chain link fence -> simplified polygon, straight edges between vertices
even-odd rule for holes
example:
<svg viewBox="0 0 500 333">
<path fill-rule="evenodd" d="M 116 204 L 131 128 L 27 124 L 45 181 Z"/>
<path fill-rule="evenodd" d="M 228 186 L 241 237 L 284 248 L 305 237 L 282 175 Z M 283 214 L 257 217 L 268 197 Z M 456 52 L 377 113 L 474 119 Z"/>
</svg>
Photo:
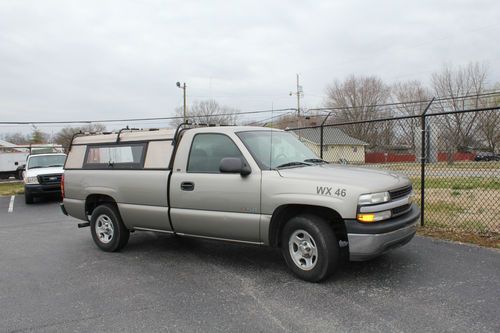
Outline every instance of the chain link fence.
<svg viewBox="0 0 500 333">
<path fill-rule="evenodd" d="M 407 175 L 412 181 L 417 200 L 423 209 L 421 224 L 429 227 L 451 231 L 490 235 L 500 235 L 500 156 L 496 144 L 500 142 L 500 107 L 494 107 L 477 109 L 444 111 L 440 102 L 433 107 L 428 103 L 421 114 L 389 118 L 328 124 L 297 129 L 290 129 L 310 148 L 323 159 L 331 163 L 337 163 L 366 168 L 375 168 L 393 171 Z"/>
</svg>

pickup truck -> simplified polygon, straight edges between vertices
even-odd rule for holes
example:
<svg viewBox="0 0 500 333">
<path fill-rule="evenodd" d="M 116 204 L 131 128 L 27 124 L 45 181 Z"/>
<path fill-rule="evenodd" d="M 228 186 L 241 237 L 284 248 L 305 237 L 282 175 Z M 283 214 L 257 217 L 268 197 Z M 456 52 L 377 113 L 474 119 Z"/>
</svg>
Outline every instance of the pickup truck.
<svg viewBox="0 0 500 333">
<path fill-rule="evenodd" d="M 32 204 L 36 197 L 47 196 L 47 195 L 56 194 L 61 192 L 61 181 L 66 155 L 62 153 L 50 153 L 46 154 L 29 155 L 26 162 L 25 172 L 23 172 L 24 190 L 25 204 Z"/>
<path fill-rule="evenodd" d="M 420 214 L 418 207 L 412 203 L 413 193 L 411 182 L 406 176 L 386 171 L 330 164 L 320 159 L 292 133 L 269 128 L 236 126 L 191 126 L 182 123 L 177 129 L 123 130 L 117 133 L 83 134 L 74 138 L 64 168 L 62 213 L 84 221 L 79 227 L 89 226 L 93 240 L 103 251 L 118 251 L 126 245 L 131 232 L 142 230 L 209 239 L 276 247 L 280 249 L 289 268 L 301 279 L 315 282 L 326 278 L 335 271 L 344 256 L 356 261 L 370 259 L 410 241 L 415 234 Z"/>
</svg>

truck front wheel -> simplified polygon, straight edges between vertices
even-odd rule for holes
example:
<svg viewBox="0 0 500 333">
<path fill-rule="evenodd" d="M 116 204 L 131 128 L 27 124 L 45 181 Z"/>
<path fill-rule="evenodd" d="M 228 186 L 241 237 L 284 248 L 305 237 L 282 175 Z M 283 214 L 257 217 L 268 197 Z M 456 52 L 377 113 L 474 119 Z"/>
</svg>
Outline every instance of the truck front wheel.
<svg viewBox="0 0 500 333">
<path fill-rule="evenodd" d="M 127 244 L 129 237 L 129 231 L 123 223 L 120 216 L 115 207 L 111 205 L 104 204 L 99 206 L 92 212 L 90 224 L 92 237 L 97 246 L 104 251 L 109 252 L 114 252 L 119 250 Z"/>
<path fill-rule="evenodd" d="M 294 274 L 305 281 L 316 282 L 320 281 L 331 275 L 338 265 L 339 261 L 339 249 L 337 240 L 333 230 L 324 219 L 313 215 L 299 215 L 289 220 L 284 227 L 281 236 L 281 250 L 287 264 Z"/>
</svg>

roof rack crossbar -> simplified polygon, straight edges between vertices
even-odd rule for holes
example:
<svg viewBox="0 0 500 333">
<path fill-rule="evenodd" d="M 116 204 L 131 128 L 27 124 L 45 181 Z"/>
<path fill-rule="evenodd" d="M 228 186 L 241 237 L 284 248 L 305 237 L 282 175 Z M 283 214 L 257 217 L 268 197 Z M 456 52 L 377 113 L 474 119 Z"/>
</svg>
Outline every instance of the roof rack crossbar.
<svg viewBox="0 0 500 333">
<path fill-rule="evenodd" d="M 119 143 L 121 139 L 120 136 L 123 131 L 138 131 L 142 129 L 136 128 L 129 128 L 129 126 L 125 126 L 127 127 L 120 129 L 117 135 L 116 142 L 117 143 Z"/>
</svg>

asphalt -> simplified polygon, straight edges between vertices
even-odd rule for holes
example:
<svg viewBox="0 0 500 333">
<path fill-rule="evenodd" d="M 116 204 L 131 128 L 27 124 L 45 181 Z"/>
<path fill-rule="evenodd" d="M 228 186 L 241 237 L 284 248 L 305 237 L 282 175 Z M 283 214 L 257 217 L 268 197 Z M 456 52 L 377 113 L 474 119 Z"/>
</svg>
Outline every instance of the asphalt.
<svg viewBox="0 0 500 333">
<path fill-rule="evenodd" d="M 345 264 L 327 281 L 317 284 L 304 282 L 290 275 L 278 251 L 269 248 L 181 238 L 146 232 L 132 234 L 128 245 L 121 253 L 103 253 L 93 243 L 88 228 L 76 229 L 77 220 L 62 215 L 56 201 L 50 199 L 26 207 L 23 196 L 16 196 L 13 213 L 8 213 L 10 197 L 0 197 L 0 332 L 98 332 L 102 331 L 141 332 L 177 331 L 182 332 L 282 332 L 436 332 L 451 331 L 500 332 L 500 251 L 418 237 L 407 245 L 370 262 Z"/>
</svg>

